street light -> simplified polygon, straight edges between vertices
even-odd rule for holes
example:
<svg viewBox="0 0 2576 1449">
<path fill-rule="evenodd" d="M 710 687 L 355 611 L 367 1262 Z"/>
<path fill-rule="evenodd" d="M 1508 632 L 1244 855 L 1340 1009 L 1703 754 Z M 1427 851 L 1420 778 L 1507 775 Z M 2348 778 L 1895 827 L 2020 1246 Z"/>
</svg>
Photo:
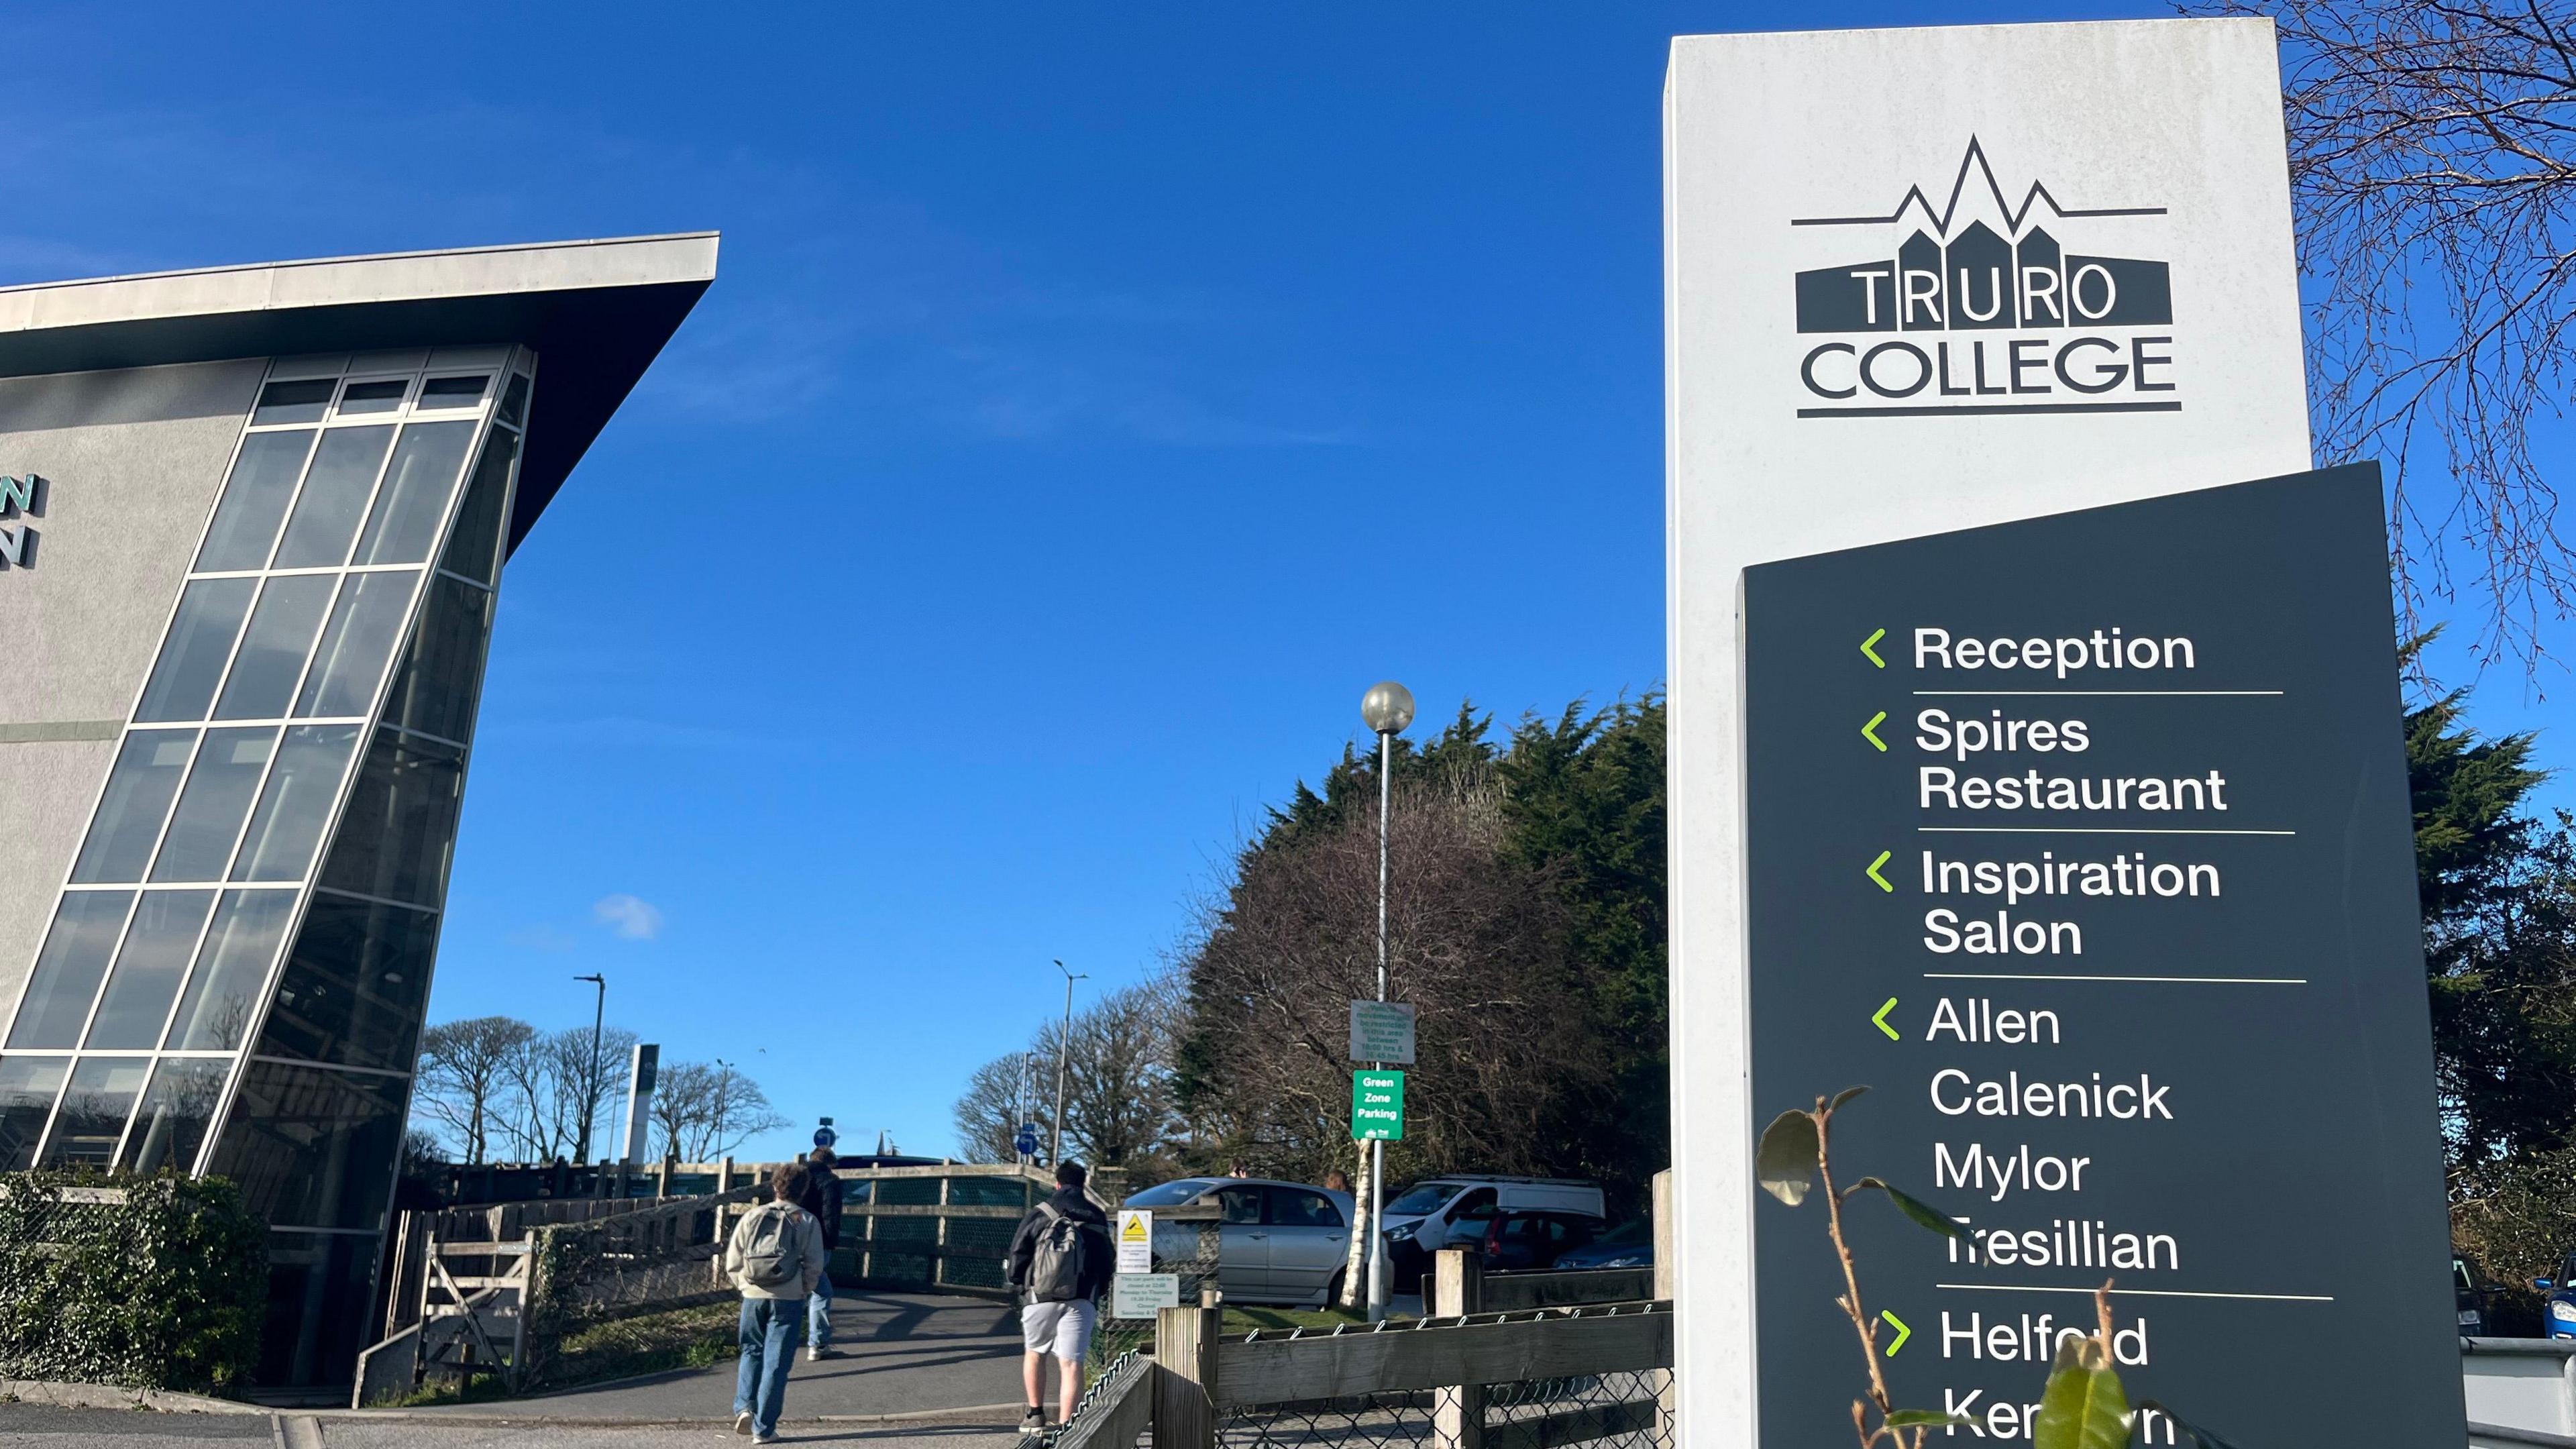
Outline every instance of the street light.
<svg viewBox="0 0 2576 1449">
<path fill-rule="evenodd" d="M 1389 871 L 1389 825 L 1391 809 L 1391 753 L 1393 736 L 1404 731 L 1415 718 L 1415 700 L 1406 687 L 1391 680 L 1373 685 L 1364 695 L 1361 706 L 1364 723 L 1377 735 L 1380 747 L 1379 886 L 1378 896 L 1376 1000 L 1386 1002 L 1388 990 L 1387 926 Z M 1388 1314 L 1391 1297 L 1391 1269 L 1386 1257 L 1382 1219 L 1384 1195 L 1383 1139 L 1372 1139 L 1370 1146 L 1370 1207 L 1368 1225 L 1368 1319 L 1381 1322 Z"/>
<path fill-rule="evenodd" d="M 588 1161 L 592 1128 L 602 1090 L 600 1055 L 604 1017 L 605 980 L 602 974 L 577 975 L 572 979 L 593 983 L 597 988 L 593 1039 L 591 1047 L 589 1071 L 583 1088 L 585 1114 L 579 1133 L 578 1160 Z"/>
<path fill-rule="evenodd" d="M 1071 1048 L 1070 1037 L 1070 1019 L 1074 981 L 1088 978 L 1087 973 L 1071 973 L 1060 959 L 1053 962 L 1066 977 L 1066 1000 L 1063 1025 L 1058 1044 L 1058 1079 L 1050 1149 L 1050 1166 L 1060 1166 L 1063 1160 L 1062 1149 L 1067 1073 Z"/>
</svg>

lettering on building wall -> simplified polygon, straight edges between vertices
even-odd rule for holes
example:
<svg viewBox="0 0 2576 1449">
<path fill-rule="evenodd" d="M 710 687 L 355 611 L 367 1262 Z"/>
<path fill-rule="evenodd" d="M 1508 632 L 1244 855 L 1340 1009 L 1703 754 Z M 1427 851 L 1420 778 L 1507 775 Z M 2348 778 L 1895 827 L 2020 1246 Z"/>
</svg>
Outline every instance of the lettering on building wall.
<svg viewBox="0 0 2576 1449">
<path fill-rule="evenodd" d="M 0 476 L 0 567 L 32 568 L 36 555 L 37 530 L 25 520 L 43 516 L 46 480 L 30 472 L 23 477 Z"/>
<path fill-rule="evenodd" d="M 2071 208 L 2034 180 L 2016 205 L 2008 201 L 1978 141 L 1972 136 L 1944 205 L 1936 209 L 1920 186 L 1911 186 L 1889 215 L 1799 218 L 1791 226 L 1883 229 L 1882 251 L 1795 273 L 1801 418 L 1935 414 L 1992 415 L 2181 410 L 2168 263 L 2106 252 L 2132 243 L 2119 219 L 2163 217 L 2165 207 Z"/>
</svg>

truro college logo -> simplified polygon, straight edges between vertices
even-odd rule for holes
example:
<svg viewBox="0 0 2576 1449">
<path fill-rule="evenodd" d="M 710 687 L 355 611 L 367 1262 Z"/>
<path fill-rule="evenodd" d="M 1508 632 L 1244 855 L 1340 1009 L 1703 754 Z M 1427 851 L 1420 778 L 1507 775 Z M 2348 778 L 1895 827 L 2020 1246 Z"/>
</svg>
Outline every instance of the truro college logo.
<svg viewBox="0 0 2576 1449">
<path fill-rule="evenodd" d="M 2072 248 L 2131 248 L 2139 222 L 2112 219 L 2163 217 L 2165 207 L 2070 208 L 2035 180 L 2016 206 L 2008 202 L 1978 142 L 1972 137 L 1944 205 L 1937 210 L 1919 186 L 1910 187 L 1891 214 L 1793 219 L 1794 227 L 1847 229 L 1881 242 L 1878 254 L 1796 273 L 1796 318 L 1802 344 L 1800 418 L 2176 411 L 2170 277 L 2166 262 L 2080 252 Z"/>
</svg>

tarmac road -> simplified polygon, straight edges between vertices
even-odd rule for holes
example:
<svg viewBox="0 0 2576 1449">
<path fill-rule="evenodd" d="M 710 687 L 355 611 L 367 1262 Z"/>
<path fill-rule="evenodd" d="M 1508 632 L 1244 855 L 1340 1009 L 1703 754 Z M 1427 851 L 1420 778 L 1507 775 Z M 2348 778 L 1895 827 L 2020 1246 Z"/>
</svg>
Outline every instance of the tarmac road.
<svg viewBox="0 0 2576 1449">
<path fill-rule="evenodd" d="M 166 1413 L 125 1409 L 65 1409 L 21 1403 L 0 1404 L 0 1446 L 99 1443 L 107 1449 L 167 1449 L 218 1442 L 269 1444 L 279 1449 L 468 1449 L 489 1445 L 525 1449 L 698 1446 L 739 1442 L 729 1433 L 735 1366 L 728 1362 L 503 1403 L 361 1413 Z M 929 1295 L 849 1293 L 835 1299 L 836 1358 L 793 1366 L 780 1432 L 787 1443 L 868 1445 L 873 1449 L 967 1449 L 1017 1440 L 1020 1341 L 1013 1309 L 981 1300 Z"/>
</svg>

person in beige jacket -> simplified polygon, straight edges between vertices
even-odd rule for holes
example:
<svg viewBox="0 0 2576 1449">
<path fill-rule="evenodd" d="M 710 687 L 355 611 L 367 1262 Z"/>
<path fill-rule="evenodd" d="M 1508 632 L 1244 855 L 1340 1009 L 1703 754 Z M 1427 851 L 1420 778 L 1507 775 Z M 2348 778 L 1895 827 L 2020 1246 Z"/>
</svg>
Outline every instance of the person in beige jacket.
<svg viewBox="0 0 2576 1449">
<path fill-rule="evenodd" d="M 734 1430 L 763 1444 L 776 1442 L 785 1385 L 806 1314 L 806 1301 L 827 1269 L 823 1233 L 817 1218 L 798 1205 L 807 1185 L 807 1170 L 801 1163 L 779 1165 L 771 1182 L 772 1200 L 742 1217 L 725 1250 L 725 1270 L 742 1295 Z"/>
</svg>

